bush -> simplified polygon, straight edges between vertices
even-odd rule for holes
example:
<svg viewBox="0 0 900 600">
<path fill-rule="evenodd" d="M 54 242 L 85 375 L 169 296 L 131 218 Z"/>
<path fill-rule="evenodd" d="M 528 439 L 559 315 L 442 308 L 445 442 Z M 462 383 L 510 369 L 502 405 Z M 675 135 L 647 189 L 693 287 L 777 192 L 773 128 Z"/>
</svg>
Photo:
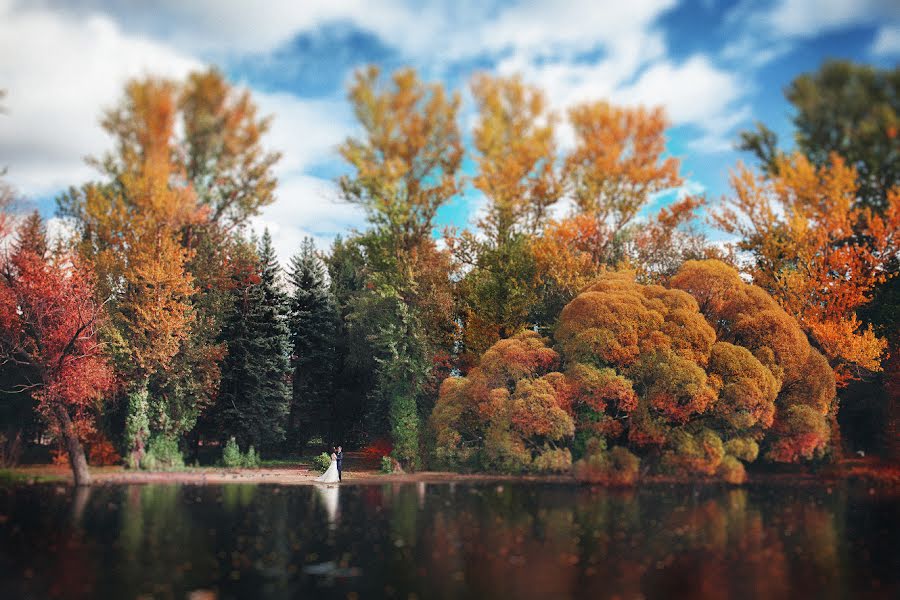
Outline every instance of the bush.
<svg viewBox="0 0 900 600">
<path fill-rule="evenodd" d="M 381 472 L 385 474 L 389 474 L 393 472 L 393 461 L 390 456 L 384 455 L 381 459 Z"/>
<path fill-rule="evenodd" d="M 745 483 L 747 478 L 744 466 L 738 459 L 730 455 L 726 455 L 723 459 L 718 468 L 717 475 L 725 482 L 735 485 Z"/>
<path fill-rule="evenodd" d="M 246 468 L 259 468 L 260 464 L 260 459 L 259 455 L 255 450 L 252 444 L 243 458 L 243 466 Z"/>
<path fill-rule="evenodd" d="M 329 454 L 323 451 L 320 455 L 316 456 L 313 460 L 313 464 L 319 472 L 324 473 L 329 467 L 331 462 L 331 458 Z"/>
<path fill-rule="evenodd" d="M 639 475 L 640 459 L 624 447 L 616 446 L 607 452 L 605 439 L 600 438 L 594 438 L 588 441 L 585 456 L 574 465 L 575 478 L 587 482 L 621 486 L 630 486 L 635 484 Z"/>
<path fill-rule="evenodd" d="M 159 435 L 151 439 L 151 440 L 144 455 L 141 459 L 140 465 L 143 470 L 175 470 L 184 468 L 184 462 L 183 457 L 178 447 L 178 441 L 173 437 L 163 435 Z"/>
<path fill-rule="evenodd" d="M 570 471 L 572 467 L 572 457 L 570 451 L 566 448 L 549 448 L 545 447 L 544 451 L 535 458 L 532 464 L 532 470 L 543 473 L 554 472 L 558 473 L 563 472 Z"/>
<path fill-rule="evenodd" d="M 234 437 L 231 437 L 226 444 L 223 450 L 222 461 L 225 467 L 230 468 L 238 468 L 242 466 L 243 461 L 239 447 Z"/>
</svg>

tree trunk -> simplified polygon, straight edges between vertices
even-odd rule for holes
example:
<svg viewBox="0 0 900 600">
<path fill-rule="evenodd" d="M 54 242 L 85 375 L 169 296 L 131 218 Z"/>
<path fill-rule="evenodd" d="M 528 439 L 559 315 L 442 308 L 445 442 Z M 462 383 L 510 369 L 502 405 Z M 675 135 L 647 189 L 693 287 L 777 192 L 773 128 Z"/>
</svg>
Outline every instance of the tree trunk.
<svg viewBox="0 0 900 600">
<path fill-rule="evenodd" d="M 83 448 L 77 436 L 71 419 L 65 406 L 60 403 L 55 406 L 55 412 L 60 426 L 60 430 L 67 450 L 69 461 L 73 471 L 74 480 L 75 486 L 83 486 L 91 484 L 91 477 Z"/>
</svg>

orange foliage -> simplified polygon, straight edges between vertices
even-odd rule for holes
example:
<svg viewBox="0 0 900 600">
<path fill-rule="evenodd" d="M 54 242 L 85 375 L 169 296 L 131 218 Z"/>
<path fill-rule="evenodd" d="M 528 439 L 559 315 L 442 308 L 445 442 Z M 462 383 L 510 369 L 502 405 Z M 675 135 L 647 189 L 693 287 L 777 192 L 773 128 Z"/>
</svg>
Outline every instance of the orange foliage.
<svg viewBox="0 0 900 600">
<path fill-rule="evenodd" d="M 591 215 L 614 235 L 634 218 L 653 193 L 680 185 L 679 161 L 671 157 L 663 159 L 662 155 L 665 150 L 665 130 L 668 124 L 662 109 L 627 108 L 613 106 L 605 101 L 579 105 L 569 111 L 569 117 L 576 136 L 576 148 L 566 157 L 565 171 L 573 186 L 575 201 L 581 213 Z"/>
<path fill-rule="evenodd" d="M 714 215 L 715 222 L 727 232 L 741 235 L 738 248 L 751 252 L 756 260 L 750 269 L 754 282 L 771 293 L 785 310 L 795 317 L 833 365 L 840 385 L 857 376 L 860 370 L 878 371 L 887 343 L 876 336 L 871 327 L 865 329 L 856 314 L 857 310 L 871 299 L 872 291 L 888 277 L 888 266 L 900 249 L 900 189 L 889 190 L 885 211 L 880 215 L 857 202 L 858 188 L 856 171 L 837 155 L 833 155 L 829 164 L 818 168 L 802 155 L 778 158 L 774 175 L 760 177 L 741 165 L 731 177 L 735 194 L 726 207 Z"/>
<path fill-rule="evenodd" d="M 536 233 L 544 221 L 548 207 L 555 203 L 562 194 L 562 183 L 555 171 L 555 152 L 553 118 L 547 114 L 546 99 L 540 90 L 527 86 L 517 77 L 504 79 L 482 74 L 473 78 L 472 91 L 479 110 L 479 120 L 474 132 L 473 141 L 478 153 L 478 174 L 473 180 L 473 185 L 487 196 L 489 202 L 486 216 L 480 226 L 494 239 L 501 240 L 518 231 Z"/>
</svg>

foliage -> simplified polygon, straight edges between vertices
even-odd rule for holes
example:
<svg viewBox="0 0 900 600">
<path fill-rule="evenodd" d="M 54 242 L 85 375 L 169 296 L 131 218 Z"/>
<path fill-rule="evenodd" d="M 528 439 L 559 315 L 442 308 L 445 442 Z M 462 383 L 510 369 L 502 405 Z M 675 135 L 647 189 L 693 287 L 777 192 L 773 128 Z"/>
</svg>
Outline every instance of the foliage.
<svg viewBox="0 0 900 600">
<path fill-rule="evenodd" d="M 630 486 L 635 484 L 639 475 L 640 459 L 625 448 L 620 446 L 614 446 L 611 450 L 607 450 L 606 442 L 602 437 L 589 439 L 584 457 L 574 464 L 574 474 L 577 479 L 591 483 L 599 483 L 616 486 Z"/>
<path fill-rule="evenodd" d="M 231 436 L 226 443 L 223 449 L 222 456 L 222 462 L 225 467 L 230 468 L 239 468 L 243 463 L 243 458 L 235 437 Z"/>
<path fill-rule="evenodd" d="M 93 428 L 93 418 L 103 394 L 113 386 L 113 375 L 98 332 L 106 317 L 103 305 L 95 300 L 94 280 L 90 272 L 78 259 L 64 254 L 53 257 L 38 256 L 27 247 L 22 247 L 0 260 L 0 360 L 28 368 L 21 374 L 35 377 L 25 384 L 37 402 L 37 410 L 47 419 L 53 433 L 64 441 L 77 484 L 89 483 L 90 477 L 80 439 Z"/>
<path fill-rule="evenodd" d="M 859 190 L 856 171 L 837 155 L 832 155 L 829 163 L 817 167 L 803 155 L 798 155 L 776 158 L 777 173 L 770 176 L 758 176 L 741 166 L 732 178 L 735 195 L 728 206 L 715 214 L 715 220 L 724 230 L 742 236 L 737 248 L 752 253 L 754 262 L 750 270 L 755 283 L 773 294 L 783 308 L 796 318 L 834 366 L 840 384 L 859 376 L 860 370 L 878 371 L 887 344 L 869 327 L 864 327 L 855 312 L 871 299 L 874 288 L 883 283 L 900 248 L 896 232 L 900 227 L 900 188 L 888 192 L 883 214 L 877 214 L 855 202 Z"/>
<path fill-rule="evenodd" d="M 148 390 L 140 389 L 131 392 L 127 397 L 128 405 L 125 428 L 125 438 L 126 446 L 129 450 L 127 463 L 130 468 L 135 469 L 140 467 L 150 435 L 148 413 L 149 409 L 148 400 Z"/>
<path fill-rule="evenodd" d="M 865 206 L 879 211 L 887 208 L 889 192 L 900 183 L 898 160 L 900 156 L 900 139 L 897 135 L 900 115 L 900 68 L 884 69 L 842 61 L 832 60 L 824 63 L 816 72 L 803 74 L 794 79 L 785 91 L 786 98 L 795 108 L 793 120 L 797 148 L 816 166 L 823 167 L 832 162 L 831 153 L 839 154 L 858 171 L 859 201 Z M 777 136 L 762 124 L 758 124 L 756 132 L 742 132 L 741 148 L 757 155 L 769 173 L 779 172 Z"/>
<path fill-rule="evenodd" d="M 243 458 L 242 465 L 246 468 L 259 468 L 261 463 L 261 457 L 256 451 L 252 444 L 247 451 L 246 455 Z"/>
<path fill-rule="evenodd" d="M 226 345 L 228 353 L 222 365 L 222 376 L 219 396 L 212 412 L 220 436 L 235 436 L 239 443 L 271 448 L 283 441 L 290 407 L 290 391 L 288 385 L 290 375 L 289 356 L 290 341 L 286 315 L 286 296 L 279 286 L 279 269 L 267 230 L 259 244 L 259 258 L 256 266 L 244 283 L 233 291 L 233 307 L 223 328 L 222 339 Z"/>
<path fill-rule="evenodd" d="M 381 457 L 381 464 L 380 468 L 381 472 L 385 474 L 389 474 L 393 472 L 393 461 L 390 456 L 385 455 Z"/>
<path fill-rule="evenodd" d="M 333 436 L 334 407 L 333 398 L 337 352 L 335 345 L 338 315 L 335 300 L 329 287 L 326 268 L 315 249 L 313 240 L 305 237 L 298 254 L 291 258 L 288 282 L 293 289 L 289 304 L 289 321 L 292 349 L 292 401 L 287 434 L 290 443 L 300 450 L 312 436 L 319 434 L 328 438 Z"/>
<path fill-rule="evenodd" d="M 324 473 L 329 467 L 331 463 L 331 457 L 327 452 L 323 452 L 319 455 L 313 458 L 313 464 L 319 472 Z"/>
<path fill-rule="evenodd" d="M 558 352 L 536 333 L 527 331 L 493 345 L 465 378 L 446 379 L 430 422 L 436 439 L 436 457 L 446 466 L 457 468 L 485 468 L 499 471 L 556 470 L 571 462 L 570 449 L 582 456 L 575 464 L 575 474 L 585 480 L 624 484 L 635 481 L 639 462 L 632 449 L 646 459 L 648 468 L 662 470 L 678 477 L 707 477 L 740 483 L 745 477 L 742 462 L 754 462 L 763 445 L 767 459 L 793 462 L 818 455 L 830 439 L 827 416 L 833 408 L 834 382 L 826 362 L 810 345 L 797 322 L 789 316 L 760 288 L 743 282 L 736 270 L 718 261 L 689 261 L 671 278 L 673 288 L 640 284 L 627 272 L 607 272 L 562 309 L 554 337 Z M 607 439 L 615 444 L 608 452 Z"/>
<path fill-rule="evenodd" d="M 157 471 L 174 470 L 184 469 L 184 460 L 178 445 L 178 440 L 172 437 L 164 435 L 158 435 L 150 439 L 146 452 L 141 458 L 140 467 L 145 470 Z"/>
</svg>

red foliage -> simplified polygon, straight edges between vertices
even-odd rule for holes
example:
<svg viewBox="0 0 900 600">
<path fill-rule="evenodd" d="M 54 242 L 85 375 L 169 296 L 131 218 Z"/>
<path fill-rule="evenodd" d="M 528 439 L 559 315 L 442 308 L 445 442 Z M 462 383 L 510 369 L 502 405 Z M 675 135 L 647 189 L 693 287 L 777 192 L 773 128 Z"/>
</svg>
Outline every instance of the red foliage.
<svg viewBox="0 0 900 600">
<path fill-rule="evenodd" d="M 379 460 L 381 457 L 390 455 L 393 449 L 390 439 L 386 438 L 382 438 L 373 441 L 360 450 L 362 455 L 369 459 Z"/>
</svg>

